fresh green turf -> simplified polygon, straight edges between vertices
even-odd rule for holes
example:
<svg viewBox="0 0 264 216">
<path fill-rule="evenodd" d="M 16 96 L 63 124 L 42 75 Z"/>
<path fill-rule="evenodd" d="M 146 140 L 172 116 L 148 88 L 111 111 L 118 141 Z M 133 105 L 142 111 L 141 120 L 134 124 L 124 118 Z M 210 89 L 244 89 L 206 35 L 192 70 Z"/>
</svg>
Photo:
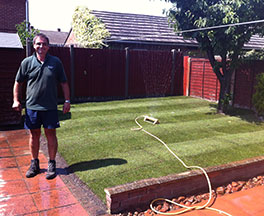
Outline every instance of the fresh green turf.
<svg viewBox="0 0 264 216">
<path fill-rule="evenodd" d="M 249 111 L 234 109 L 227 115 L 216 114 L 216 104 L 195 98 L 185 97 L 167 97 L 163 98 L 153 98 L 93 103 L 73 104 L 71 108 L 71 115 L 61 115 L 61 127 L 57 131 L 59 142 L 59 152 L 78 176 L 104 201 L 105 197 L 104 188 L 148 178 L 164 176 L 169 174 L 187 171 L 167 150 L 161 143 L 141 131 L 133 131 L 137 126 L 134 121 L 137 116 L 148 115 L 159 119 L 160 125 L 152 125 L 141 120 L 140 121 L 145 129 L 162 139 L 187 165 L 194 165 L 205 167 L 217 165 L 262 155 L 264 151 L 264 125 L 256 121 L 254 114 Z"/>
</svg>

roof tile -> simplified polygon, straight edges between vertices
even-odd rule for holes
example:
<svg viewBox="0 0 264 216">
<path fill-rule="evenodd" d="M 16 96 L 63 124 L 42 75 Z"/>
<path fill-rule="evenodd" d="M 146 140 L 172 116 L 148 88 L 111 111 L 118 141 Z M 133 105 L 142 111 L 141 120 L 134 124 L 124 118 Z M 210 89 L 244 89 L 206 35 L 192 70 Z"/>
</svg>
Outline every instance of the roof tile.
<svg viewBox="0 0 264 216">
<path fill-rule="evenodd" d="M 108 41 L 116 41 L 120 42 L 123 41 L 144 42 L 154 41 L 152 42 L 172 43 L 176 45 L 181 45 L 192 46 L 196 47 L 199 45 L 195 39 L 185 39 L 181 36 L 178 36 L 174 31 L 169 25 L 167 17 L 146 15 L 138 14 L 134 14 L 114 12 L 100 11 L 94 10 L 90 12 L 100 19 L 105 23 L 106 27 L 111 35 Z M 264 38 L 254 35 L 251 39 L 244 47 L 247 49 L 260 49 L 264 48 Z"/>
</svg>

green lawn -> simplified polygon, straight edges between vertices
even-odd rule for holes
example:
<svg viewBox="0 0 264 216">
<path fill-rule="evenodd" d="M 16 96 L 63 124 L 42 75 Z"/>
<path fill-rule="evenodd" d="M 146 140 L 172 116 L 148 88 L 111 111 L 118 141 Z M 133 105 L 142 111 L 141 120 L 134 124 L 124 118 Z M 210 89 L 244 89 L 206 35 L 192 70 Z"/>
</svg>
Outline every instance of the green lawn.
<svg viewBox="0 0 264 216">
<path fill-rule="evenodd" d="M 131 128 L 137 127 L 134 120 L 137 116 L 148 115 L 159 119 L 160 125 L 151 125 L 140 120 L 145 129 L 162 139 L 187 165 L 195 165 L 205 167 L 217 165 L 262 155 L 264 151 L 264 124 L 258 123 L 251 112 L 237 109 L 231 111 L 229 115 L 216 114 L 216 103 L 189 97 L 167 97 L 161 98 L 136 99 L 117 101 L 94 103 L 73 104 L 71 108 L 71 115 L 61 116 L 61 127 L 57 131 L 59 142 L 59 152 L 78 176 L 105 202 L 104 188 L 148 178 L 164 176 L 169 174 L 187 171 L 167 150 L 161 143 L 141 131 L 132 131 Z"/>
</svg>

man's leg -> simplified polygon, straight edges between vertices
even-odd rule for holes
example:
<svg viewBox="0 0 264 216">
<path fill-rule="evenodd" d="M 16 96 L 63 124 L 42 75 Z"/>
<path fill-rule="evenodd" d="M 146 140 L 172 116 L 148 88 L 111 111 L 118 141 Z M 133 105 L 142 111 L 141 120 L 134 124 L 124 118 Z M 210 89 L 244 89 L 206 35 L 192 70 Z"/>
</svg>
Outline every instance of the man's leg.
<svg viewBox="0 0 264 216">
<path fill-rule="evenodd" d="M 27 178 L 33 177 L 37 175 L 40 171 L 38 155 L 39 155 L 40 140 L 41 130 L 40 128 L 38 129 L 30 129 L 29 132 L 30 130 L 29 144 L 29 148 L 31 152 L 31 156 L 32 158 L 30 167 L 27 172 L 26 175 Z"/>
<path fill-rule="evenodd" d="M 56 133 L 56 129 L 49 129 L 45 128 L 45 134 L 47 139 L 48 145 L 49 160 L 48 164 L 48 168 L 46 176 L 47 179 L 52 179 L 56 177 L 56 163 L 55 159 L 58 147 L 58 143 Z"/>
<path fill-rule="evenodd" d="M 48 144 L 48 148 L 49 158 L 51 160 L 55 160 L 56 155 L 58 146 L 57 138 L 56 133 L 56 129 L 48 129 L 46 128 L 44 129 Z"/>
<path fill-rule="evenodd" d="M 29 130 L 30 132 L 29 145 L 29 149 L 30 147 L 32 159 L 38 159 L 40 144 L 40 140 L 41 130 L 40 128 L 38 129 L 33 129 Z"/>
</svg>

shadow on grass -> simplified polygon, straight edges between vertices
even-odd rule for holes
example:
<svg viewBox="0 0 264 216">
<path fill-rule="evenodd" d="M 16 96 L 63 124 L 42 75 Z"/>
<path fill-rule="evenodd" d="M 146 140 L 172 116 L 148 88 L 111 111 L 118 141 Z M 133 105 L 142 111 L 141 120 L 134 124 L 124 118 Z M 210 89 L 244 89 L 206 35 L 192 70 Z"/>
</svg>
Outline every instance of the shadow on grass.
<svg viewBox="0 0 264 216">
<path fill-rule="evenodd" d="M 79 171 L 84 171 L 93 169 L 97 169 L 103 167 L 105 167 L 113 165 L 119 165 L 126 164 L 127 162 L 126 160 L 118 158 L 108 158 L 106 159 L 101 159 L 89 161 L 80 162 L 75 164 L 70 165 L 67 169 L 68 173 L 71 173 Z"/>
<path fill-rule="evenodd" d="M 254 111 L 247 109 L 240 108 L 236 108 L 231 106 L 229 106 L 225 114 L 226 115 L 238 117 L 242 120 L 252 123 L 259 124 L 262 122 L 256 115 Z M 217 110 L 217 104 L 210 104 L 210 107 L 215 109 L 216 110 Z M 216 111 L 213 113 L 209 113 L 212 114 L 216 114 Z"/>
<path fill-rule="evenodd" d="M 59 110 L 58 109 L 58 113 L 59 121 L 62 121 L 71 119 L 71 112 L 69 112 L 65 114 L 63 114 L 63 111 Z"/>
</svg>

